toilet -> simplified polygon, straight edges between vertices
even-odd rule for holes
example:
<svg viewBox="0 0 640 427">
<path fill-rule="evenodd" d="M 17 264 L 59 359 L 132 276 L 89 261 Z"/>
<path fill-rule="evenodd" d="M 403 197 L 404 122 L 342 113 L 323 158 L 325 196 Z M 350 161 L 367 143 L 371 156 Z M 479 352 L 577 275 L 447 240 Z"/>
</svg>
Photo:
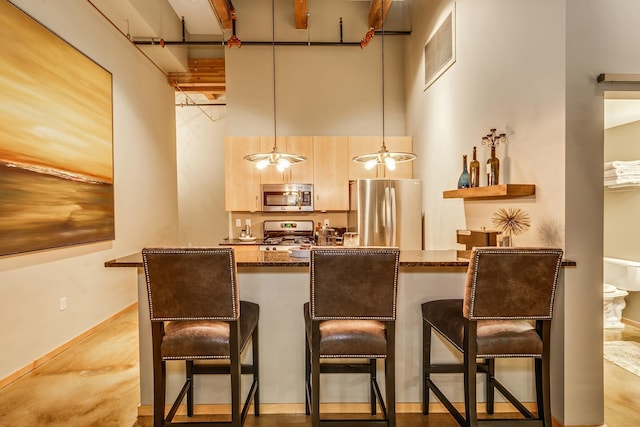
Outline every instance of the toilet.
<svg viewBox="0 0 640 427">
<path fill-rule="evenodd" d="M 623 259 L 604 257 L 603 262 L 604 281 L 603 286 L 603 314 L 604 328 L 615 329 L 620 329 L 625 327 L 621 321 L 622 311 L 626 305 L 625 298 L 629 292 L 636 291 L 640 291 L 640 262 Z"/>
</svg>

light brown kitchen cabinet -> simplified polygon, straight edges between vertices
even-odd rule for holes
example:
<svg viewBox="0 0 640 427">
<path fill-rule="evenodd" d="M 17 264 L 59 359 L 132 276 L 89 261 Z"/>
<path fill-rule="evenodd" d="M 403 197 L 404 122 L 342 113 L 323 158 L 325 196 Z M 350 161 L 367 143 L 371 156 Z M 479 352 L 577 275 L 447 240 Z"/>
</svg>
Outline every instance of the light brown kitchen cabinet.
<svg viewBox="0 0 640 427">
<path fill-rule="evenodd" d="M 272 166 L 267 167 L 261 171 L 261 184 L 268 184 L 291 183 L 313 183 L 313 137 L 309 136 L 279 136 L 277 139 L 277 148 L 279 152 L 283 152 L 301 155 L 307 157 L 307 161 L 291 165 L 290 167 L 283 172 L 278 171 L 276 167 Z M 274 136 L 264 136 L 260 138 L 260 152 L 268 153 L 273 150 L 274 144 Z"/>
<path fill-rule="evenodd" d="M 256 168 L 255 164 L 244 160 L 244 156 L 255 153 L 260 152 L 260 137 L 252 137 L 236 136 L 234 137 L 225 137 L 224 145 L 225 165 L 225 207 L 226 211 L 259 211 L 261 208 L 260 171 Z"/>
<path fill-rule="evenodd" d="M 346 211 L 349 207 L 348 183 L 349 179 L 349 137 L 315 136 L 313 141 L 314 174 L 313 178 L 314 188 L 314 211 Z"/>
<path fill-rule="evenodd" d="M 351 161 L 353 157 L 363 154 L 377 152 L 382 146 L 382 136 L 351 136 L 349 139 L 349 180 L 373 178 L 388 178 L 392 179 L 413 178 L 413 162 L 408 162 L 398 163 L 395 171 L 388 171 L 382 164 L 370 170 L 365 169 L 364 164 Z M 394 152 L 412 152 L 412 138 L 408 136 L 385 136 L 385 143 L 388 151 Z"/>
</svg>

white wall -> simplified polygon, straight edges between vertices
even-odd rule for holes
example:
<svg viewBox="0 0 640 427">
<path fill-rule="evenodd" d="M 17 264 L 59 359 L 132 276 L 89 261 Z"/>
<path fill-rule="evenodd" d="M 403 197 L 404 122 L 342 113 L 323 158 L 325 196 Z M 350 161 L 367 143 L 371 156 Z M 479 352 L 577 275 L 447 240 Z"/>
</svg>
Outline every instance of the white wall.
<svg viewBox="0 0 640 427">
<path fill-rule="evenodd" d="M 179 240 L 182 245 L 205 246 L 218 245 L 228 234 L 227 214 L 225 210 L 224 171 L 224 137 L 226 130 L 226 106 L 208 106 L 198 107 L 188 106 L 176 108 L 177 142 L 178 204 L 180 236 Z"/>
<path fill-rule="evenodd" d="M 455 229 L 494 228 L 491 217 L 498 208 L 513 207 L 519 208 L 530 214 L 531 224 L 529 231 L 515 238 L 517 245 L 539 244 L 538 227 L 550 221 L 562 226 L 564 213 L 562 188 L 564 155 L 561 143 L 564 131 L 563 114 L 562 76 L 564 65 L 562 9 L 556 1 L 527 2 L 519 1 L 462 1 L 456 1 L 456 62 L 428 89 L 424 91 L 424 68 L 422 51 L 434 28 L 446 12 L 449 2 L 413 2 L 412 16 L 434 16 L 430 19 L 413 21 L 413 33 L 407 48 L 407 131 L 414 137 L 418 158 L 414 167 L 426 184 L 423 191 L 426 209 L 426 247 L 430 249 L 456 248 Z M 456 189 L 463 153 L 471 159 L 472 148 L 476 145 L 481 166 L 481 184 L 486 185 L 485 165 L 490 151 L 480 140 L 492 127 L 507 134 L 507 141 L 497 146 L 496 153 L 500 161 L 500 183 L 530 183 L 536 185 L 536 197 L 498 201 L 465 201 L 442 198 L 442 191 Z M 540 31 L 540 22 L 544 22 L 545 31 Z"/>
<path fill-rule="evenodd" d="M 17 5 L 113 74 L 114 180 L 115 196 L 116 240 L 112 241 L 0 258 L 0 338 L 4 344 L 0 357 L 0 379 L 10 375 L 136 301 L 136 271 L 131 269 L 106 269 L 104 261 L 138 251 L 145 245 L 177 240 L 177 215 L 174 94 L 164 75 L 154 67 L 88 3 L 71 0 L 12 0 Z M 58 310 L 59 297 L 67 297 L 68 309 L 62 312 Z"/>
<path fill-rule="evenodd" d="M 276 46 L 276 102 L 278 135 L 382 135 L 382 118 L 381 37 L 376 36 L 367 47 L 299 46 Z M 270 135 L 274 134 L 272 47 L 268 46 L 247 46 L 227 48 L 225 53 L 226 63 L 228 126 L 228 135 Z M 281 41 L 307 41 L 308 36 L 314 41 L 338 42 L 339 38 L 339 18 L 343 18 L 344 28 L 343 38 L 345 42 L 360 42 L 368 30 L 366 19 L 369 3 L 325 0 L 309 3 L 309 31 L 295 30 L 292 24 L 293 2 L 276 1 L 276 40 Z M 403 39 L 407 36 L 385 36 L 385 135 L 404 135 L 404 112 Z M 240 17 L 236 35 L 242 40 L 251 41 L 272 41 L 271 2 L 267 0 L 236 0 L 234 5 Z M 327 25 L 333 21 L 335 26 Z"/>
<path fill-rule="evenodd" d="M 531 214 L 532 230 L 515 240 L 517 245 L 543 243 L 535 230 L 544 221 L 557 224 L 567 258 L 577 261 L 578 268 L 565 270 L 558 296 L 554 326 L 552 415 L 566 425 L 599 425 L 603 423 L 602 334 L 602 203 L 603 87 L 594 80 L 600 72 L 638 72 L 640 61 L 627 41 L 639 38 L 637 20 L 640 4 L 631 0 L 616 2 L 615 8 L 605 0 L 575 1 L 555 1 L 457 0 L 457 61 L 434 86 L 422 93 L 422 60 L 419 52 L 447 2 L 412 2 L 412 16 L 434 16 L 421 24 L 414 20 L 414 32 L 407 49 L 407 133 L 412 134 L 420 157 L 416 168 L 428 184 L 424 188 L 427 211 L 427 248 L 439 248 L 453 245 L 455 228 L 485 226 L 494 208 L 507 205 L 520 207 Z M 442 190 L 453 188 L 459 173 L 460 155 L 467 153 L 492 126 L 508 134 L 508 144 L 497 149 L 503 164 L 507 147 L 509 157 L 509 182 L 536 183 L 536 197 L 530 200 L 471 202 L 441 200 Z"/>
</svg>

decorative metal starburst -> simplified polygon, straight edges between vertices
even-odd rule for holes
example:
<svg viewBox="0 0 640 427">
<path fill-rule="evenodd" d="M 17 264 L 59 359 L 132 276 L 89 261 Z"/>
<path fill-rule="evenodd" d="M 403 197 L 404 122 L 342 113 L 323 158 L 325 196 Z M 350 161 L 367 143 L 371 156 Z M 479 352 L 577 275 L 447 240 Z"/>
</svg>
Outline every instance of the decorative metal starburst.
<svg viewBox="0 0 640 427">
<path fill-rule="evenodd" d="M 523 233 L 530 228 L 530 218 L 529 214 L 519 208 L 508 207 L 510 208 L 500 208 L 492 215 L 492 222 L 501 232 L 511 236 L 515 236 Z"/>
</svg>

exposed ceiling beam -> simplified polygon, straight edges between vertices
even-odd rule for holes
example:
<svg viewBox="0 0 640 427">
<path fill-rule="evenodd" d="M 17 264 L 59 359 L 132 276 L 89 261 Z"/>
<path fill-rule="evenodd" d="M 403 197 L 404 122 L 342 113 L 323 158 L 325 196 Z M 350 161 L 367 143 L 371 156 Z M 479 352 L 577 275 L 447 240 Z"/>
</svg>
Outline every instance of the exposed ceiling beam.
<svg viewBox="0 0 640 427">
<path fill-rule="evenodd" d="M 295 29 L 307 29 L 308 19 L 308 0 L 294 0 Z"/>
<path fill-rule="evenodd" d="M 208 0 L 219 22 L 222 29 L 224 30 L 232 28 L 232 24 L 234 12 L 233 6 L 230 0 Z"/>
<path fill-rule="evenodd" d="M 393 0 L 371 0 L 370 5 L 368 22 L 370 28 L 379 29 L 382 27 L 382 22 L 386 17 L 391 6 Z"/>
<path fill-rule="evenodd" d="M 205 95 L 209 99 L 215 99 L 224 94 L 226 89 L 225 66 L 225 62 L 224 58 L 190 58 L 188 61 L 188 72 L 173 72 L 168 74 L 168 83 L 180 91 L 191 93 L 200 93 Z"/>
</svg>

